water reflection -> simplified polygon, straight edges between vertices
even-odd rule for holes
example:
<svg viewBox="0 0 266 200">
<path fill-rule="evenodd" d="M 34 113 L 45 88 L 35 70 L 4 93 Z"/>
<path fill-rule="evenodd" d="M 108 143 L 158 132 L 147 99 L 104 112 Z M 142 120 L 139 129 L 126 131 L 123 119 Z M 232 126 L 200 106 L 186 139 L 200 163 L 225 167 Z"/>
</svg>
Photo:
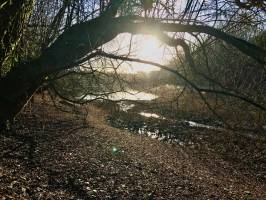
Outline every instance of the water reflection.
<svg viewBox="0 0 266 200">
<path fill-rule="evenodd" d="M 136 100 L 134 101 L 140 100 L 144 100 L 149 101 L 154 99 L 158 97 L 156 95 L 144 92 L 140 92 L 133 90 L 128 91 L 130 92 L 119 92 L 109 95 L 109 99 L 114 100 Z"/>
<path fill-rule="evenodd" d="M 145 117 L 149 117 L 161 119 L 165 119 L 165 118 L 159 115 L 154 113 L 140 112 L 139 114 Z"/>
<path fill-rule="evenodd" d="M 85 99 L 88 100 L 99 99 L 99 98 L 103 99 L 107 99 L 115 101 L 124 100 L 141 101 L 149 101 L 157 98 L 158 96 L 155 95 L 150 93 L 135 91 L 137 90 L 130 90 L 126 92 L 117 92 L 107 95 L 98 95 L 100 96 L 94 95 L 87 95 Z"/>
<path fill-rule="evenodd" d="M 124 102 L 121 102 L 117 103 L 119 106 L 120 110 L 126 112 L 131 109 L 135 107 L 135 104 L 131 104 L 129 105 L 124 103 Z"/>
<path fill-rule="evenodd" d="M 189 121 L 185 120 L 184 122 L 188 124 L 190 127 L 203 128 L 211 129 L 218 130 L 219 128 L 220 127 L 211 126 L 203 124 L 198 123 L 193 121 Z"/>
</svg>

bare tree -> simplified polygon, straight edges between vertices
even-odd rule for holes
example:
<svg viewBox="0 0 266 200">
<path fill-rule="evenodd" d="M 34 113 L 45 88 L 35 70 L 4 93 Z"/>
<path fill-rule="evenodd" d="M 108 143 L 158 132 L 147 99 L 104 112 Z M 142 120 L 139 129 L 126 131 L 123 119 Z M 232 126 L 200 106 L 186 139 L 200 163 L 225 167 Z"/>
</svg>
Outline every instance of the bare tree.
<svg viewBox="0 0 266 200">
<path fill-rule="evenodd" d="M 154 35 L 167 45 L 175 47 L 180 46 L 183 50 L 190 67 L 195 68 L 194 63 L 190 48 L 186 38 L 176 33 L 184 33 L 195 34 L 221 40 L 233 46 L 238 50 L 260 63 L 265 71 L 266 57 L 266 50 L 242 39 L 238 38 L 221 30 L 226 28 L 230 29 L 230 21 L 234 15 L 238 15 L 237 4 L 235 4 L 236 11 L 232 8 L 228 9 L 228 1 L 215 2 L 217 7 L 213 8 L 211 3 L 188 1 L 186 5 L 178 5 L 177 1 L 155 1 L 150 12 L 149 18 L 145 16 L 141 2 L 137 1 L 115 0 L 117 1 L 78 0 L 52 1 L 51 5 L 47 2 L 39 1 L 34 5 L 37 10 L 39 4 L 47 4 L 39 6 L 45 15 L 33 13 L 28 27 L 34 27 L 35 23 L 45 34 L 40 37 L 39 33 L 34 36 L 33 40 L 38 41 L 37 52 L 28 59 L 25 59 L 10 70 L 8 74 L 0 80 L 0 120 L 3 122 L 16 116 L 39 86 L 43 84 L 49 76 L 62 71 L 73 68 L 80 64 L 97 56 L 106 56 L 106 54 L 100 50 L 103 45 L 112 40 L 121 33 L 142 34 Z M 197 90 L 203 99 L 202 92 L 217 92 L 233 96 L 248 101 L 250 100 L 238 94 L 226 91 L 219 91 L 200 88 L 177 71 L 173 72 L 181 77 Z M 253 105 L 265 110 L 263 106 L 256 103 L 257 102 L 250 101 Z M 225 10 L 232 13 L 226 18 Z M 8 8 L 2 5 L 1 12 Z M 47 10 L 52 7 L 52 12 Z M 159 67 L 166 68 L 162 66 L 157 65 Z M 4 54 L 1 59 L 5 58 Z"/>
</svg>

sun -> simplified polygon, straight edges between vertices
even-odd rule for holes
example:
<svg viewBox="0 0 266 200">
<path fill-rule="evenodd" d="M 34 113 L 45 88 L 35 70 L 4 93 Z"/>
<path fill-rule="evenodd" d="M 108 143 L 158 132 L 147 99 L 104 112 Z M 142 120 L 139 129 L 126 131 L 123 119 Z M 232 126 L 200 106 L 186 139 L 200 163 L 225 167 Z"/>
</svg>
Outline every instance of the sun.
<svg viewBox="0 0 266 200">
<path fill-rule="evenodd" d="M 171 50 L 166 45 L 159 41 L 156 37 L 148 35 L 136 35 L 132 36 L 129 34 L 120 34 L 116 39 L 109 43 L 104 46 L 104 51 L 120 55 L 126 55 L 129 57 L 135 58 L 162 64 L 167 64 L 171 59 L 173 55 Z M 119 66 L 119 71 L 123 73 L 133 73 L 144 72 L 148 73 L 148 72 L 160 70 L 160 68 L 151 65 L 134 62 L 125 62 Z"/>
<path fill-rule="evenodd" d="M 136 47 L 136 48 L 133 54 L 136 58 L 157 63 L 161 63 L 165 60 L 166 52 L 164 45 L 156 38 L 152 36 L 138 36 L 138 37 L 135 43 Z M 128 72 L 131 73 L 143 72 L 147 72 L 159 70 L 159 68 L 151 65 L 139 63 L 131 63 L 131 66 Z"/>
<path fill-rule="evenodd" d="M 163 54 L 163 50 L 160 48 L 161 44 L 156 38 L 149 36 L 145 36 L 139 40 L 138 43 L 139 47 L 137 51 L 137 57 L 138 57 L 142 59 L 151 60 L 155 62 L 158 61 L 160 61 Z"/>
</svg>

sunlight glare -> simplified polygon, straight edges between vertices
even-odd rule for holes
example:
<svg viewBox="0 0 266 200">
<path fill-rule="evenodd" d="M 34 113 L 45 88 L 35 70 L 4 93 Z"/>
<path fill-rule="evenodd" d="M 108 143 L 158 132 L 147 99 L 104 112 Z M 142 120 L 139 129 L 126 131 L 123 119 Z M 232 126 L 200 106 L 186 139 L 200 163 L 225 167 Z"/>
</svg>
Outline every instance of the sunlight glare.
<svg viewBox="0 0 266 200">
<path fill-rule="evenodd" d="M 136 43 L 137 46 L 134 55 L 136 58 L 148 61 L 150 61 L 158 63 L 162 63 L 164 60 L 165 49 L 162 45 L 160 41 L 156 38 L 152 36 L 138 36 Z M 131 63 L 131 67 L 128 69 L 128 73 L 147 72 L 159 70 L 159 68 L 151 65 L 139 63 Z"/>
<path fill-rule="evenodd" d="M 112 54 L 127 56 L 133 58 L 140 59 L 157 63 L 162 64 L 166 64 L 170 61 L 173 56 L 173 52 L 171 48 L 159 41 L 156 37 L 148 35 L 135 35 L 131 38 L 130 34 L 124 33 L 126 34 L 120 34 L 117 38 L 110 42 L 104 45 L 103 50 Z M 119 67 L 119 72 L 124 73 L 132 73 L 145 72 L 147 73 L 152 71 L 156 71 L 160 70 L 159 68 L 151 65 L 134 62 L 123 62 Z"/>
</svg>

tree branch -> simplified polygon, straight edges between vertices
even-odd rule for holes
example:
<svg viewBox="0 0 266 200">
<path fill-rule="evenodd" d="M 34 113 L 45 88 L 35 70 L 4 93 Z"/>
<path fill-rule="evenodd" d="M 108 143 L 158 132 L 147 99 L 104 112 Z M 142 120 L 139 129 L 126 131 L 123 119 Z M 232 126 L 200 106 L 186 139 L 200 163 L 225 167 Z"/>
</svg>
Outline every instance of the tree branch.
<svg viewBox="0 0 266 200">
<path fill-rule="evenodd" d="M 140 59 L 127 57 L 115 55 L 103 52 L 99 52 L 98 55 L 105 57 L 107 57 L 113 59 L 117 59 L 121 60 L 134 62 L 148 64 L 158 67 L 167 71 L 171 72 L 175 74 L 182 79 L 189 85 L 198 92 L 202 94 L 203 92 L 210 93 L 214 93 L 233 97 L 239 99 L 248 103 L 264 111 L 266 111 L 266 107 L 263 106 L 246 97 L 230 92 L 222 90 L 218 90 L 201 88 L 199 87 L 187 78 L 177 71 L 169 67 L 153 62 Z"/>
<path fill-rule="evenodd" d="M 120 27 L 120 31 L 117 32 L 127 32 L 135 34 L 150 34 L 159 37 L 161 32 L 172 32 L 170 33 L 181 32 L 194 33 L 194 32 L 207 34 L 222 40 L 227 43 L 232 45 L 242 52 L 251 57 L 257 61 L 262 64 L 266 64 L 266 50 L 251 43 L 244 40 L 228 34 L 221 31 L 215 28 L 203 25 L 199 25 L 168 23 L 162 23 L 151 19 L 144 21 L 140 20 L 143 18 L 137 17 L 132 16 L 130 17 L 125 17 L 115 18 L 119 21 Z"/>
</svg>

